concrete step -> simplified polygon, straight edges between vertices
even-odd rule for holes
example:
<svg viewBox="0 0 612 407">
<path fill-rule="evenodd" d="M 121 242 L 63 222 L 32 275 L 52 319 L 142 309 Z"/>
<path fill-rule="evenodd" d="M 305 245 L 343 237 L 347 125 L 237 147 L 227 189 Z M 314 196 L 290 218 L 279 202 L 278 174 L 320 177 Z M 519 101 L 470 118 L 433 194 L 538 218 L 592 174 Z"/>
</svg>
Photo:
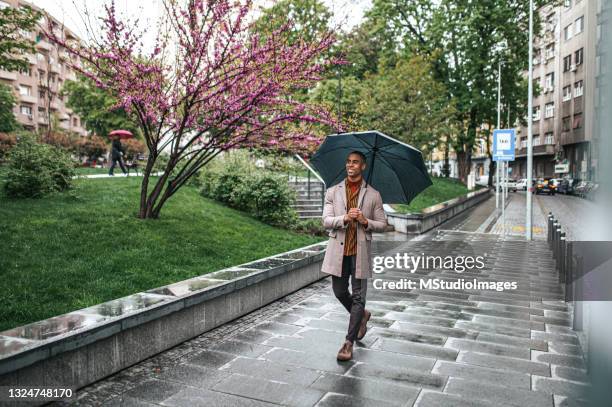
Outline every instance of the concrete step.
<svg viewBox="0 0 612 407">
<path fill-rule="evenodd" d="M 322 208 L 320 204 L 318 205 L 305 205 L 299 204 L 301 205 L 294 205 L 293 208 L 297 211 L 316 211 L 320 213 L 322 213 Z"/>
</svg>

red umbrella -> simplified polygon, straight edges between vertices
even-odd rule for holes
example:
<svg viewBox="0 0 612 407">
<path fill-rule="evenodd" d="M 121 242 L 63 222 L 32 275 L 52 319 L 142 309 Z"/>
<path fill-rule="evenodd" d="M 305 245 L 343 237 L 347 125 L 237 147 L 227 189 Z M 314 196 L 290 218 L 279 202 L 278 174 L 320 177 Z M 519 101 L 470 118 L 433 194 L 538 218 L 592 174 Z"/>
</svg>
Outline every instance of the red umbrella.
<svg viewBox="0 0 612 407">
<path fill-rule="evenodd" d="M 121 139 L 125 139 L 132 138 L 134 137 L 132 133 L 130 131 L 126 130 L 114 130 L 109 133 L 109 137 L 114 137 L 112 136 L 118 137 Z"/>
</svg>

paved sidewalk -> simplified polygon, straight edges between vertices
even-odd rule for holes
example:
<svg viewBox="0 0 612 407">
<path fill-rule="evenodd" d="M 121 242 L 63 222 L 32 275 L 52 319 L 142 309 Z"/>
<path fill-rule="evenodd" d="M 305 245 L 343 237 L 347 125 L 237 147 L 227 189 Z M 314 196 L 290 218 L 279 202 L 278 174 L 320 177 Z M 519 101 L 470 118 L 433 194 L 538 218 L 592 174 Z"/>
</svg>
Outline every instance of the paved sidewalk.
<svg viewBox="0 0 612 407">
<path fill-rule="evenodd" d="M 571 318 L 555 273 L 550 251 L 544 241 L 524 243 L 519 236 L 509 236 L 503 241 L 499 235 L 459 229 L 436 231 L 413 241 L 396 235 L 376 235 L 373 255 L 405 250 L 430 255 L 459 255 L 471 251 L 487 252 L 487 266 L 479 272 L 462 274 L 467 280 L 476 277 L 485 281 L 518 281 L 517 291 L 435 290 L 376 290 L 369 282 L 367 307 L 373 314 L 368 335 L 357 345 L 352 362 L 337 362 L 335 357 L 347 329 L 347 313 L 332 295 L 329 277 L 235 321 L 207 333 L 78 392 L 78 405 L 133 406 L 264 406 L 279 405 L 302 406 L 560 406 L 583 405 L 590 388 L 578 339 L 570 327 Z M 376 276 L 390 281 L 413 280 L 434 276 L 446 280 L 457 279 L 455 272 L 428 270 L 413 274 L 396 268 Z M 481 218 L 485 215 L 476 209 L 463 215 L 457 222 L 475 227 L 474 216 Z"/>
</svg>

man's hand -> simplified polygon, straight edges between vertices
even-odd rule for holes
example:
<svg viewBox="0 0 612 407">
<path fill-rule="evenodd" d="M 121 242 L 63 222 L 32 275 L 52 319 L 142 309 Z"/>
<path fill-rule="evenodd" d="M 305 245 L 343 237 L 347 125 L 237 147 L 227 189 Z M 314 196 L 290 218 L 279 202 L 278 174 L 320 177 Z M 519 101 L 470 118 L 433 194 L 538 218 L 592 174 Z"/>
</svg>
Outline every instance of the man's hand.
<svg viewBox="0 0 612 407">
<path fill-rule="evenodd" d="M 360 210 L 358 216 L 356 220 L 361 224 L 365 226 L 366 224 L 367 226 L 368 221 Z"/>
<path fill-rule="evenodd" d="M 361 211 L 357 208 L 352 208 L 350 209 L 349 210 L 348 215 L 351 220 L 357 220 L 357 219 L 361 213 Z"/>
</svg>

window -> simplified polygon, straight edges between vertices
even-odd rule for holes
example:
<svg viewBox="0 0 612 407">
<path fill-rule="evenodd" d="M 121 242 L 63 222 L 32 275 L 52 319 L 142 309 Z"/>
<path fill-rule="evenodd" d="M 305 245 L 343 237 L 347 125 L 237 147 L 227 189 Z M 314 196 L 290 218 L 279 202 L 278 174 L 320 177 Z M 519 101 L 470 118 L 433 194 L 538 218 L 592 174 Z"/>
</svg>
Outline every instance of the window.
<svg viewBox="0 0 612 407">
<path fill-rule="evenodd" d="M 570 125 L 571 117 L 569 116 L 562 118 L 562 130 L 563 132 L 567 132 L 571 130 Z"/>
<path fill-rule="evenodd" d="M 44 99 L 45 97 L 45 91 L 41 89 L 39 89 L 39 93 L 38 91 L 39 97 L 40 99 Z"/>
<path fill-rule="evenodd" d="M 533 110 L 533 121 L 536 121 L 540 120 L 541 115 L 541 111 L 540 106 L 535 106 Z"/>
<path fill-rule="evenodd" d="M 24 69 L 19 69 L 19 71 L 22 75 L 31 77 L 32 75 L 31 69 L 29 67 Z"/>
<path fill-rule="evenodd" d="M 584 17 L 582 16 L 575 20 L 575 26 L 574 31 L 575 35 L 582 33 L 584 29 Z"/>
<path fill-rule="evenodd" d="M 41 53 L 37 53 L 36 56 L 38 61 L 40 62 L 44 62 L 46 58 L 44 57 L 46 56 Z"/>
<path fill-rule="evenodd" d="M 533 60 L 533 64 L 536 65 L 540 64 L 541 60 L 541 50 L 539 49 L 535 49 L 534 52 Z"/>
<path fill-rule="evenodd" d="M 582 64 L 583 62 L 583 47 L 575 52 L 575 64 L 578 65 Z"/>
<path fill-rule="evenodd" d="M 546 19 L 546 25 L 547 23 L 546 29 L 551 32 L 554 33 L 556 28 L 556 23 L 555 14 L 554 12 L 550 14 L 549 14 Z"/>
<path fill-rule="evenodd" d="M 30 86 L 22 85 L 20 85 L 19 88 L 19 94 L 23 96 L 31 96 L 31 90 L 32 90 Z"/>
<path fill-rule="evenodd" d="M 21 114 L 29 116 L 33 115 L 32 114 L 32 109 L 30 106 L 22 105 L 21 104 L 20 109 Z"/>
<path fill-rule="evenodd" d="M 532 142 L 532 146 L 536 146 L 540 145 L 540 139 L 539 135 L 533 135 Z"/>
<path fill-rule="evenodd" d="M 526 148 L 527 146 L 527 137 L 522 137 L 521 140 L 521 148 Z"/>
<path fill-rule="evenodd" d="M 571 24 L 564 28 L 564 40 L 567 41 L 572 38 L 573 30 L 573 25 Z"/>
<path fill-rule="evenodd" d="M 553 137 L 553 132 L 549 132 L 545 134 L 545 139 L 544 144 L 549 145 L 554 144 Z"/>
<path fill-rule="evenodd" d="M 574 97 L 578 97 L 583 95 L 583 81 L 581 80 L 574 84 Z"/>
<path fill-rule="evenodd" d="M 545 118 L 550 118 L 554 116 L 554 102 L 550 102 L 552 103 L 547 103 L 545 106 Z"/>
<path fill-rule="evenodd" d="M 546 48 L 545 54 L 546 60 L 553 58 L 554 58 L 555 49 L 554 44 L 555 43 L 548 45 Z"/>
<path fill-rule="evenodd" d="M 10 7 L 12 7 L 8 3 L 4 1 L 0 1 L 0 10 Z"/>
<path fill-rule="evenodd" d="M 571 68 L 571 54 L 563 58 L 563 71 L 566 72 L 570 70 Z"/>
<path fill-rule="evenodd" d="M 78 125 L 78 121 L 76 117 L 74 117 L 73 120 L 73 127 L 77 127 Z"/>
<path fill-rule="evenodd" d="M 570 85 L 563 87 L 563 101 L 566 101 L 571 100 L 571 85 Z"/>
<path fill-rule="evenodd" d="M 552 91 L 554 87 L 554 72 L 550 72 L 552 73 L 547 74 L 545 80 L 545 89 L 549 90 L 547 91 Z"/>
<path fill-rule="evenodd" d="M 571 0 L 564 0 L 564 5 L 566 8 L 570 8 L 571 6 Z"/>
<path fill-rule="evenodd" d="M 574 115 L 573 126 L 574 129 L 578 129 L 582 127 L 582 113 L 578 113 Z"/>
</svg>

